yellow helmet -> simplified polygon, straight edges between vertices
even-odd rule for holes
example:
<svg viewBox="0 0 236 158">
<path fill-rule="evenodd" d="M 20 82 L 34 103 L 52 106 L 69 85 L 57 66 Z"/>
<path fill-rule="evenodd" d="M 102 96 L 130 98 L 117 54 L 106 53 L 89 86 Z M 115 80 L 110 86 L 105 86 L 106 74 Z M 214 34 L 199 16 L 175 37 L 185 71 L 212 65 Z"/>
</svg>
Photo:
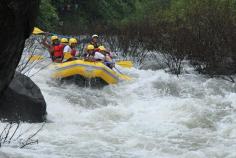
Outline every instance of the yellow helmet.
<svg viewBox="0 0 236 158">
<path fill-rule="evenodd" d="M 106 48 L 104 46 L 100 46 L 98 47 L 100 51 L 106 51 Z"/>
<path fill-rule="evenodd" d="M 61 43 L 68 43 L 68 39 L 66 38 L 62 38 L 61 41 Z"/>
<path fill-rule="evenodd" d="M 59 39 L 58 36 L 51 36 L 51 41 L 58 40 Z"/>
<path fill-rule="evenodd" d="M 76 39 L 74 38 L 70 38 L 69 41 L 69 45 L 73 44 L 77 44 L 78 43 Z"/>
<path fill-rule="evenodd" d="M 94 46 L 90 44 L 87 46 L 87 50 L 94 50 Z"/>
</svg>

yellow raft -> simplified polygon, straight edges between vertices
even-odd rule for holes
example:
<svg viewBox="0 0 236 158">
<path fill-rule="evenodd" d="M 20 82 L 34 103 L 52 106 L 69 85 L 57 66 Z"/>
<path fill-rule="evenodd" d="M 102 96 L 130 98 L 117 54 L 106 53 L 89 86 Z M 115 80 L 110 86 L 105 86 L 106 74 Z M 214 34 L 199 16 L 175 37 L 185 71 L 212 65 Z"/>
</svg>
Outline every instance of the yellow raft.
<svg viewBox="0 0 236 158">
<path fill-rule="evenodd" d="M 73 60 L 75 61 L 70 61 L 62 63 L 59 63 L 53 64 L 53 70 L 52 78 L 59 79 L 61 79 L 78 75 L 82 76 L 85 78 L 99 78 L 106 82 L 108 84 L 115 84 L 122 80 L 131 80 L 131 78 L 126 75 L 119 73 L 113 70 L 106 66 L 101 62 L 93 62 L 81 60 Z"/>
</svg>

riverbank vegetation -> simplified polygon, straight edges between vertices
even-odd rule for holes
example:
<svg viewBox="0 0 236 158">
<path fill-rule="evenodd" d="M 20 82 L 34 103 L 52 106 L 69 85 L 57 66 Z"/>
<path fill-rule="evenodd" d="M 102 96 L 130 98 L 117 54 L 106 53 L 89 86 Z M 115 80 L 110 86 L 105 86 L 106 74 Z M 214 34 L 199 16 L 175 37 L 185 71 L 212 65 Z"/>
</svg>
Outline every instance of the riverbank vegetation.
<svg viewBox="0 0 236 158">
<path fill-rule="evenodd" d="M 64 34 L 90 34 L 95 32 L 103 35 L 105 40 L 118 47 L 119 51 L 123 51 L 125 55 L 134 56 L 140 56 L 140 61 L 150 52 L 158 52 L 163 56 L 167 65 L 174 74 L 181 74 L 183 60 L 188 60 L 193 67 L 200 73 L 209 75 L 211 77 L 223 75 L 229 77 L 236 73 L 236 0 L 143 0 L 103 0 L 99 1 L 93 0 L 42 0 L 41 11 L 39 21 L 39 26 L 47 30 Z"/>
</svg>

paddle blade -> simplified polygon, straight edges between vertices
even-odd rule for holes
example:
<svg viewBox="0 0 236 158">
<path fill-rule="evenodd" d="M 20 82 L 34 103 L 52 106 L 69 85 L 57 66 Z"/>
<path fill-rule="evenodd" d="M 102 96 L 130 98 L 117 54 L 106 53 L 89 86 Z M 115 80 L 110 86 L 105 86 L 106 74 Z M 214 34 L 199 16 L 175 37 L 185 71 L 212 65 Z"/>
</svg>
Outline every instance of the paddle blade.
<svg viewBox="0 0 236 158">
<path fill-rule="evenodd" d="M 34 27 L 34 29 L 32 33 L 35 35 L 38 35 L 46 33 L 40 29 L 36 27 Z"/>
<path fill-rule="evenodd" d="M 29 57 L 29 61 L 31 62 L 40 61 L 38 60 L 43 60 L 45 58 L 43 56 L 39 55 L 30 55 Z"/>
<path fill-rule="evenodd" d="M 116 64 L 122 67 L 129 68 L 133 67 L 133 62 L 131 61 L 120 61 L 116 62 Z"/>
</svg>

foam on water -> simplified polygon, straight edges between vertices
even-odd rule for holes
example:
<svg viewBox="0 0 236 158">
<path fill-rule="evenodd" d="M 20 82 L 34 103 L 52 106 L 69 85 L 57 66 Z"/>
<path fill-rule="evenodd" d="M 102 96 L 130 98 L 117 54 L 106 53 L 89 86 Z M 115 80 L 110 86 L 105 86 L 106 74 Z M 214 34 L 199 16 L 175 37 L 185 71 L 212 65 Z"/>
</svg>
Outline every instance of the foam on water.
<svg viewBox="0 0 236 158">
<path fill-rule="evenodd" d="M 129 82 L 123 82 L 116 85 L 107 86 L 102 89 L 94 89 L 78 87 L 72 84 L 59 86 L 49 79 L 50 70 L 46 70 L 42 71 L 32 78 L 40 87 L 45 97 L 47 104 L 48 118 L 51 122 L 46 124 L 43 130 L 36 136 L 39 140 L 39 144 L 27 147 L 26 149 L 19 149 L 11 146 L 2 148 L 3 151 L 14 158 L 78 158 L 117 158 L 207 158 L 211 157 L 222 158 L 236 158 L 236 116 L 235 112 L 236 108 L 236 85 L 226 81 L 218 79 L 208 79 L 196 74 L 186 74 L 182 75 L 178 78 L 161 70 L 156 71 L 146 70 L 138 70 L 133 68 L 129 70 L 122 69 L 123 72 L 127 73 L 135 79 Z M 40 127 L 40 124 L 32 125 L 35 128 Z"/>
</svg>

